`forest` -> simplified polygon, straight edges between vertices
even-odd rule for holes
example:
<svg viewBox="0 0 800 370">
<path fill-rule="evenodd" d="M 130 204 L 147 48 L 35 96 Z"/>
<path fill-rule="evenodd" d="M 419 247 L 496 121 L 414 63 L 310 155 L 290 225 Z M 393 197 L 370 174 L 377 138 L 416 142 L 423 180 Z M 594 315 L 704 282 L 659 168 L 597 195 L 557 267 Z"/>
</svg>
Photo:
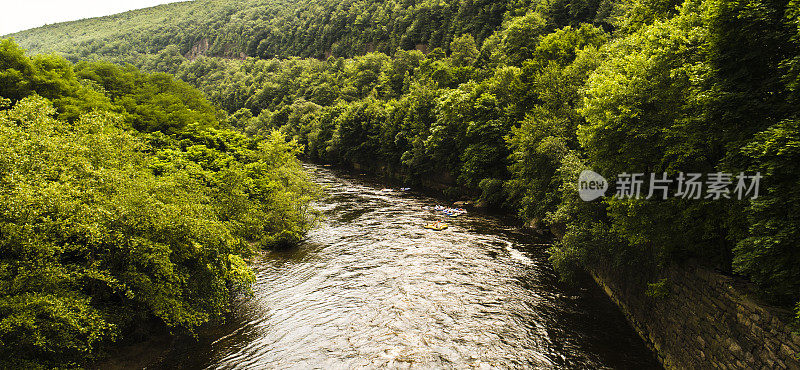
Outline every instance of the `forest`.
<svg viewBox="0 0 800 370">
<path fill-rule="evenodd" d="M 248 56 L 262 58 L 353 56 L 375 51 L 389 53 L 399 49 L 447 47 L 454 37 L 466 33 L 472 34 L 480 40 L 490 36 L 508 16 L 525 13 L 529 0 L 501 1 L 444 1 L 308 0 L 293 1 L 279 0 L 200 0 L 170 4 L 99 18 L 50 25 L 10 35 L 32 52 L 61 52 L 70 60 L 99 58 L 136 64 L 161 51 L 210 55 L 241 59 Z M 562 12 L 568 6 L 564 3 L 560 5 Z"/>
<path fill-rule="evenodd" d="M 73 64 L 57 55 L 30 56 L 9 40 L 0 41 L 0 136 L 0 289 L 0 368 L 72 367 L 84 365 L 101 355 L 114 341 L 140 337 L 146 333 L 190 333 L 205 323 L 221 320 L 234 296 L 247 293 L 254 276 L 245 261 L 259 249 L 297 242 L 314 220 L 308 204 L 317 195 L 296 157 L 301 147 L 276 131 L 262 137 L 246 136 L 221 121 L 224 116 L 200 92 L 166 74 L 148 74 L 131 67 L 120 67 L 106 63 Z"/>
<path fill-rule="evenodd" d="M 3 188 L 13 181 L 15 192 L 3 194 L 3 205 L 19 204 L 25 214 L 3 206 L 3 284 L 0 341 L 15 340 L 36 348 L 37 338 L 56 332 L 28 321 L 40 309 L 56 320 L 55 302 L 64 302 L 94 329 L 59 340 L 65 347 L 40 349 L 54 356 L 91 350 L 92 344 L 122 330 L 126 323 L 103 318 L 103 308 L 87 302 L 97 296 L 107 306 L 143 307 L 172 327 L 191 327 L 212 318 L 233 286 L 245 286 L 249 275 L 241 260 L 250 239 L 270 243 L 302 234 L 308 210 L 289 201 L 294 193 L 314 197 L 292 154 L 312 161 L 367 168 L 397 176 L 415 186 L 433 178 L 447 185 L 444 195 L 454 198 L 468 197 L 483 205 L 511 212 L 556 236 L 549 259 L 565 280 L 583 269 L 610 265 L 630 286 L 656 296 L 669 284 L 659 273 L 671 265 L 692 262 L 751 280 L 767 303 L 792 309 L 800 320 L 800 108 L 800 2 L 779 0 L 559 0 L 551 2 L 393 2 L 308 0 L 290 4 L 274 1 L 200 1 L 168 5 L 109 17 L 55 25 L 11 35 L 33 53 L 58 52 L 77 65 L 51 55 L 25 57 L 13 43 L 4 40 L 0 61 L 4 138 Z M 579 199 L 577 177 L 587 168 L 611 179 L 622 173 L 760 173 L 763 177 L 758 198 L 688 199 L 674 196 L 664 200 L 606 198 L 588 203 Z M 198 283 L 172 276 L 183 269 L 210 268 L 204 261 L 217 263 L 204 277 L 216 281 L 217 290 L 202 293 L 190 289 Z M 111 260 L 118 253 L 152 253 L 148 264 L 105 265 L 98 249 Z M 189 292 L 203 295 L 177 312 L 161 312 L 155 303 L 166 297 L 179 301 Z M 36 284 L 9 272 L 36 255 Z M 186 222 L 164 226 L 158 213 L 174 212 Z M 156 289 L 148 271 L 170 271 L 163 278 Z M 8 159 L 19 153 L 45 147 L 23 161 Z M 180 239 L 158 240 L 165 228 L 181 235 Z M 164 250 L 180 250 L 180 261 L 165 260 Z M 88 292 L 69 288 L 86 279 L 93 282 Z M 66 184 L 80 184 L 66 193 L 58 189 Z M 101 183 L 117 183 L 113 194 Z M 81 139 L 86 131 L 101 135 Z M 135 173 L 136 181 L 120 174 Z"/>
</svg>

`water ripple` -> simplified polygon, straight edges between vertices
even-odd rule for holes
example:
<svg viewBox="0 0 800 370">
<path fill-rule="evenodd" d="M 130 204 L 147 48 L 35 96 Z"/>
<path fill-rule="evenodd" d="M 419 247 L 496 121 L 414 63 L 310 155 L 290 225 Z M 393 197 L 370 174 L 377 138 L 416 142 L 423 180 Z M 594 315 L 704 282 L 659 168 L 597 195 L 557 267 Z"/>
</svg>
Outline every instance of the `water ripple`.
<svg viewBox="0 0 800 370">
<path fill-rule="evenodd" d="M 560 285 L 548 265 L 543 249 L 532 245 L 542 242 L 502 220 L 473 213 L 446 220 L 452 227 L 441 232 L 422 229 L 422 224 L 446 218 L 424 208 L 435 206 L 436 200 L 418 194 L 381 190 L 382 186 L 318 167 L 308 166 L 329 195 L 316 205 L 325 217 L 301 246 L 290 251 L 267 252 L 253 265 L 257 276 L 253 297 L 242 298 L 225 328 L 202 334 L 209 339 L 175 345 L 158 365 L 167 368 L 324 368 L 385 367 L 434 368 L 654 368 L 658 365 L 610 302 L 595 287 L 571 288 Z"/>
</svg>

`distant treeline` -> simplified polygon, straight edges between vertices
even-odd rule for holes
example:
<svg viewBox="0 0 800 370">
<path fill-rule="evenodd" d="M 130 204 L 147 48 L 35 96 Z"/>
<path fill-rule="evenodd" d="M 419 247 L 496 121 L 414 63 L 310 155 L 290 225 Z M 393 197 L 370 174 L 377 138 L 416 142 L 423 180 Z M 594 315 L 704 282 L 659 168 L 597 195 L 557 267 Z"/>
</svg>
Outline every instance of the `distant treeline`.
<svg viewBox="0 0 800 370">
<path fill-rule="evenodd" d="M 234 57 L 283 58 L 293 56 L 323 58 L 331 55 L 345 57 L 358 55 L 374 51 L 391 52 L 398 48 L 431 50 L 437 47 L 445 48 L 458 35 L 469 33 L 481 40 L 492 35 L 505 18 L 526 13 L 531 0 L 471 1 L 406 0 L 400 1 L 352 0 L 196 0 L 170 4 L 93 19 L 51 25 L 10 35 L 25 48 L 33 52 L 60 52 L 73 61 L 99 58 L 138 65 L 151 56 L 165 50 L 183 55 L 202 53 L 214 56 Z M 575 6 L 563 0 L 554 6 L 564 12 Z M 588 7 L 598 0 L 589 0 Z"/>
</svg>

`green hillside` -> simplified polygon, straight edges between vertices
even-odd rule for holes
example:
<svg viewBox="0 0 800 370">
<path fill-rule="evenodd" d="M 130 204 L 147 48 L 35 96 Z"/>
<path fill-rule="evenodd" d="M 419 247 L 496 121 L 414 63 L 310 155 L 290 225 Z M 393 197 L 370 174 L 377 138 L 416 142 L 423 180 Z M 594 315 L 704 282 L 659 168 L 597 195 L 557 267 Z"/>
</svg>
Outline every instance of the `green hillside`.
<svg viewBox="0 0 800 370">
<path fill-rule="evenodd" d="M 155 54 L 173 44 L 182 55 L 203 54 L 236 58 L 248 56 L 264 58 L 293 56 L 323 58 L 327 55 L 352 56 L 371 51 L 391 52 L 397 48 L 431 50 L 437 47 L 447 47 L 454 37 L 468 32 L 480 41 L 492 34 L 506 17 L 525 11 L 529 1 L 446 1 L 304 0 L 294 1 L 272 0 L 197 0 L 188 2 L 168 4 L 99 18 L 56 24 L 8 35 L 23 47 L 34 53 L 49 52 L 63 53 L 70 61 L 100 57 L 140 64 L 144 54 Z"/>
</svg>

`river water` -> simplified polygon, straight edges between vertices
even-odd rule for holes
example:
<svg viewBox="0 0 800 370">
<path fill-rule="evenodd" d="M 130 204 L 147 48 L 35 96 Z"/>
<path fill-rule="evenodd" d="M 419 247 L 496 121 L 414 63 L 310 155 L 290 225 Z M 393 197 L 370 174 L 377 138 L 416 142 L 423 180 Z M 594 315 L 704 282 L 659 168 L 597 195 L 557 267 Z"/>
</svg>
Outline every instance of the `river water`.
<svg viewBox="0 0 800 370">
<path fill-rule="evenodd" d="M 385 367 L 440 368 L 660 368 L 654 358 L 616 308 L 598 288 L 587 281 L 573 288 L 559 283 L 547 260 L 542 241 L 506 220 L 473 212 L 452 219 L 424 208 L 436 205 L 438 200 L 414 192 L 384 191 L 383 186 L 357 174 L 350 175 L 315 166 L 306 166 L 327 194 L 316 206 L 324 216 L 302 245 L 287 251 L 268 252 L 252 261 L 257 278 L 253 296 L 238 300 L 227 323 L 205 332 L 196 340 L 187 339 L 173 342 L 152 368 L 326 368 Z M 422 228 L 423 223 L 443 219 L 452 227 L 438 232 Z"/>
</svg>

